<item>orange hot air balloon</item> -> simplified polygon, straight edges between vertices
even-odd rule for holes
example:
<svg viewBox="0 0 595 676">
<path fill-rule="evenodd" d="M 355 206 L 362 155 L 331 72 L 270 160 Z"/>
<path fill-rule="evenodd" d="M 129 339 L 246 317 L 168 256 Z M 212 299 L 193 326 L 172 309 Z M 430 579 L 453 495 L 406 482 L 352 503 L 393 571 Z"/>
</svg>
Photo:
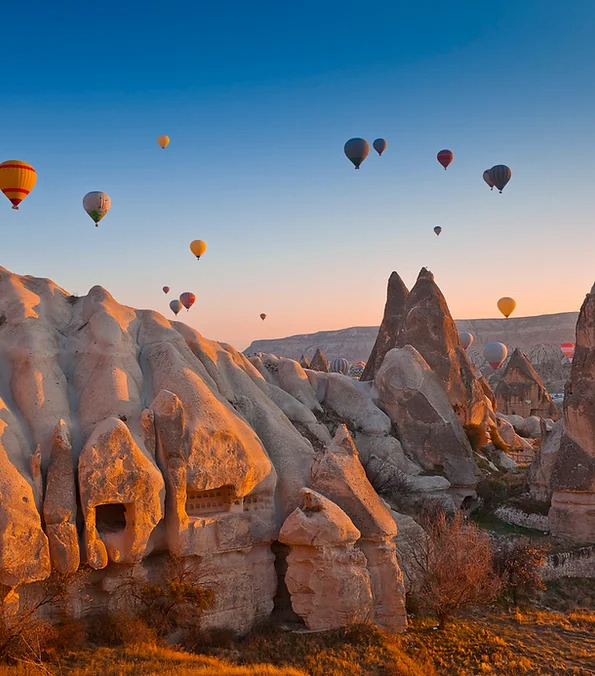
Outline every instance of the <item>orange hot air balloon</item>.
<svg viewBox="0 0 595 676">
<path fill-rule="evenodd" d="M 20 160 L 9 160 L 0 164 L 0 188 L 6 197 L 10 200 L 13 205 L 13 209 L 18 210 L 20 202 L 27 197 L 36 184 L 36 170 L 29 164 Z"/>
<path fill-rule="evenodd" d="M 196 300 L 195 294 L 191 292 L 184 292 L 178 297 L 183 306 L 188 310 L 192 307 Z"/>
<path fill-rule="evenodd" d="M 516 302 L 513 298 L 509 297 L 503 297 L 498 300 L 497 304 L 498 308 L 503 315 L 507 318 L 511 315 L 514 310 L 516 306 Z"/>
</svg>

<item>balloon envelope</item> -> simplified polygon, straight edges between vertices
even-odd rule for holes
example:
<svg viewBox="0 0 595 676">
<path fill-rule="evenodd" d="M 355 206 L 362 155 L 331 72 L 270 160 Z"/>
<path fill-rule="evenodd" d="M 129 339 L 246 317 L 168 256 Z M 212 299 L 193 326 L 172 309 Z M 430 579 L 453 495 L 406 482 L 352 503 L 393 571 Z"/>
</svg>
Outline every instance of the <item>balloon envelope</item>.
<svg viewBox="0 0 595 676">
<path fill-rule="evenodd" d="M 575 351 L 575 344 L 571 343 L 562 343 L 560 346 L 562 353 L 572 361 Z"/>
<path fill-rule="evenodd" d="M 492 190 L 494 186 L 494 184 L 490 175 L 490 170 L 488 169 L 483 172 L 483 179 Z"/>
<path fill-rule="evenodd" d="M 170 287 L 168 286 L 164 286 L 162 289 L 165 294 L 168 294 L 170 290 Z"/>
<path fill-rule="evenodd" d="M 365 139 L 357 137 L 349 140 L 345 143 L 344 152 L 347 157 L 354 165 L 355 169 L 359 169 L 360 165 L 366 158 L 369 152 L 369 144 Z"/>
<path fill-rule="evenodd" d="M 484 347 L 483 353 L 485 358 L 494 369 L 498 369 L 506 359 L 508 352 L 507 348 L 503 343 L 497 342 L 489 343 Z"/>
<path fill-rule="evenodd" d="M 258 316 L 260 316 L 261 320 L 265 320 L 267 315 L 264 313 L 262 313 Z"/>
<path fill-rule="evenodd" d="M 491 180 L 494 185 L 499 191 L 501 193 L 509 181 L 511 177 L 511 172 L 510 168 L 505 165 L 494 165 L 489 171 Z"/>
<path fill-rule="evenodd" d="M 345 374 L 346 376 L 349 372 L 350 364 L 346 359 L 342 358 L 336 358 L 331 361 L 329 365 L 329 372 Z"/>
<path fill-rule="evenodd" d="M 162 149 L 165 149 L 170 142 L 170 138 L 166 135 L 162 135 L 158 137 L 157 141 L 159 145 Z"/>
<path fill-rule="evenodd" d="M 107 214 L 111 206 L 111 201 L 109 197 L 106 193 L 99 191 L 94 191 L 87 193 L 83 199 L 83 206 L 85 210 L 95 223 L 97 227 L 97 223 Z"/>
<path fill-rule="evenodd" d="M 190 243 L 190 249 L 198 260 L 206 251 L 207 245 L 203 240 L 195 240 Z"/>
<path fill-rule="evenodd" d="M 380 157 L 388 145 L 386 140 L 381 138 L 378 138 L 373 141 L 373 147 L 377 152 Z"/>
<path fill-rule="evenodd" d="M 433 229 L 436 235 L 439 236 L 442 230 L 442 227 L 440 226 L 435 226 Z"/>
<path fill-rule="evenodd" d="M 469 346 L 473 343 L 474 337 L 471 333 L 467 332 L 460 332 L 459 335 L 460 342 L 462 347 L 466 350 L 467 350 Z"/>
<path fill-rule="evenodd" d="M 196 300 L 195 294 L 191 292 L 185 292 L 180 295 L 179 299 L 183 306 L 188 310 L 192 307 Z"/>
<path fill-rule="evenodd" d="M 516 306 L 516 302 L 513 298 L 507 297 L 503 297 L 498 300 L 497 304 L 498 308 L 503 315 L 507 318 L 511 315 Z"/>
<path fill-rule="evenodd" d="M 27 197 L 36 184 L 36 170 L 29 164 L 20 160 L 9 160 L 0 164 L 0 189 L 13 205 L 13 209 L 18 210 L 20 202 Z"/>
<path fill-rule="evenodd" d="M 179 313 L 183 306 L 179 299 L 173 299 L 169 304 L 170 309 L 174 312 L 175 316 Z"/>
<path fill-rule="evenodd" d="M 366 362 L 358 361 L 350 367 L 349 372 L 349 376 L 355 378 L 360 378 L 364 371 L 366 366 Z"/>
<path fill-rule="evenodd" d="M 444 149 L 439 151 L 437 155 L 437 159 L 439 163 L 443 166 L 445 170 L 454 159 L 454 153 L 450 150 Z"/>
</svg>

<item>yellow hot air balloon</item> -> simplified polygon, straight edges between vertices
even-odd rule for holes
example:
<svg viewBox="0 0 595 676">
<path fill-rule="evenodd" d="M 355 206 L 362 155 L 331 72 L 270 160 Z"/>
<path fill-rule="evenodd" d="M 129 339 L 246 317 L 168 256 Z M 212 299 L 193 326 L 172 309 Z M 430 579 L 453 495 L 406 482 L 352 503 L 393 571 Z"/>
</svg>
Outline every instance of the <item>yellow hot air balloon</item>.
<svg viewBox="0 0 595 676">
<path fill-rule="evenodd" d="M 9 160 L 0 164 L 0 188 L 13 205 L 13 209 L 18 210 L 20 202 L 26 198 L 36 184 L 36 172 L 34 168 L 26 162 L 19 160 Z"/>
<path fill-rule="evenodd" d="M 202 240 L 193 240 L 190 245 L 190 249 L 198 260 L 205 252 L 207 247 L 205 242 Z"/>
<path fill-rule="evenodd" d="M 166 135 L 162 135 L 158 137 L 157 141 L 159 145 L 162 149 L 165 149 L 170 142 L 170 138 Z"/>
<path fill-rule="evenodd" d="M 516 306 L 516 302 L 513 298 L 509 297 L 503 297 L 498 300 L 497 304 L 498 308 L 503 315 L 507 318 L 511 315 L 514 310 Z"/>
</svg>

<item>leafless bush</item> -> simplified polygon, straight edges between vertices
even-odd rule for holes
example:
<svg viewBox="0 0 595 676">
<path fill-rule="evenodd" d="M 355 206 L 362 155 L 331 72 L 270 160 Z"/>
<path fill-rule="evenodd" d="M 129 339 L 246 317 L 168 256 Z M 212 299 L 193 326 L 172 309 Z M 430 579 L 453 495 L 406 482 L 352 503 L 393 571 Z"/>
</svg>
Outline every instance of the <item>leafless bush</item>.
<svg viewBox="0 0 595 676">
<path fill-rule="evenodd" d="M 366 467 L 366 471 L 368 479 L 378 494 L 387 498 L 396 498 L 409 496 L 413 491 L 413 485 L 407 474 L 391 463 L 372 456 Z"/>
<path fill-rule="evenodd" d="M 521 599 L 531 597 L 539 590 L 544 590 L 546 587 L 542 579 L 542 570 L 547 558 L 548 547 L 531 543 L 527 538 L 519 538 L 514 540 L 505 541 L 500 544 L 495 556 L 495 568 L 502 577 L 504 594 L 509 597 L 514 605 L 518 606 Z"/>
</svg>

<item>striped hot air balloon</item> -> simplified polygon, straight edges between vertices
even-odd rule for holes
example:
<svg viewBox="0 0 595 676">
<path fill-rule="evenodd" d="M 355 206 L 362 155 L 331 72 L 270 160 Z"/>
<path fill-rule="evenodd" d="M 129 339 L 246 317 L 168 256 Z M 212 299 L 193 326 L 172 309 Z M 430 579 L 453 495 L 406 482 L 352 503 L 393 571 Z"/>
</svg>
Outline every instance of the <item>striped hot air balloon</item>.
<svg viewBox="0 0 595 676">
<path fill-rule="evenodd" d="M 437 155 L 437 160 L 444 167 L 445 171 L 454 158 L 454 153 L 450 150 L 444 149 L 439 151 Z"/>
<path fill-rule="evenodd" d="M 11 202 L 15 210 L 19 209 L 19 205 L 29 194 L 36 184 L 36 170 L 29 164 L 20 160 L 9 160 L 0 164 L 0 188 L 4 194 Z"/>
<path fill-rule="evenodd" d="M 346 376 L 349 372 L 350 364 L 345 358 L 336 358 L 331 361 L 329 365 L 329 372 L 336 373 L 340 373 Z"/>
<path fill-rule="evenodd" d="M 511 171 L 509 167 L 505 165 L 495 165 L 489 170 L 490 178 L 495 187 L 496 187 L 501 194 L 503 190 L 509 181 L 511 177 Z"/>
<path fill-rule="evenodd" d="M 575 344 L 571 343 L 563 343 L 559 346 L 563 354 L 572 362 L 574 356 L 575 350 Z"/>
</svg>

